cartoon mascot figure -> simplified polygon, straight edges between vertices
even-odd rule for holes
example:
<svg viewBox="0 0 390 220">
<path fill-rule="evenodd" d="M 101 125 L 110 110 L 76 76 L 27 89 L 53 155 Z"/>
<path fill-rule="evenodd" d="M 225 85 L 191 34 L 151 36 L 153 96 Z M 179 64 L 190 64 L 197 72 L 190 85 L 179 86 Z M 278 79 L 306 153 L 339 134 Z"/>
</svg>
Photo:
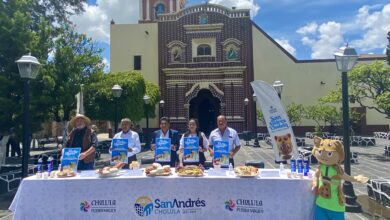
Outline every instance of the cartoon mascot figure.
<svg viewBox="0 0 390 220">
<path fill-rule="evenodd" d="M 317 158 L 319 165 L 315 173 L 315 176 L 313 180 L 313 189 L 316 193 L 316 197 L 315 220 L 344 220 L 345 204 L 342 188 L 342 180 L 352 182 L 367 183 L 368 178 L 360 175 L 352 177 L 346 174 L 340 165 L 344 159 L 344 149 L 342 144 L 339 140 L 322 139 L 318 137 L 314 137 L 314 147 L 312 153 Z"/>
</svg>

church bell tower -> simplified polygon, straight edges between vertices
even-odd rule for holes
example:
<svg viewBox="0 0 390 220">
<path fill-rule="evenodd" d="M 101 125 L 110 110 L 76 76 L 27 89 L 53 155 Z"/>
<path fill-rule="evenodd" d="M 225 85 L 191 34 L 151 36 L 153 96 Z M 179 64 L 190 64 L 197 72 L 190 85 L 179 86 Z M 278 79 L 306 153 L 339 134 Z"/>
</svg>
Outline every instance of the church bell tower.
<svg viewBox="0 0 390 220">
<path fill-rule="evenodd" d="M 184 8 L 186 3 L 186 0 L 139 0 L 139 12 L 140 10 L 139 17 L 139 23 L 149 23 L 156 22 L 159 14 L 174 13 Z"/>
</svg>

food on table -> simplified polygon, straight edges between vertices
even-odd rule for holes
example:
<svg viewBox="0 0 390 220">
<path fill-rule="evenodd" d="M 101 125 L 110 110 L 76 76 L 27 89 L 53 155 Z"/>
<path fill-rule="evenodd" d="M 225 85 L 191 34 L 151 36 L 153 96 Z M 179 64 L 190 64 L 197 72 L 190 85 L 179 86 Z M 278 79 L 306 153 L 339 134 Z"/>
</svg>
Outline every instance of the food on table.
<svg viewBox="0 0 390 220">
<path fill-rule="evenodd" d="M 63 169 L 63 170 L 56 173 L 57 175 L 57 177 L 63 178 L 68 177 L 72 177 L 76 176 L 76 173 L 72 170 L 69 168 L 67 167 Z"/>
<path fill-rule="evenodd" d="M 186 166 L 182 167 L 178 167 L 176 171 L 179 176 L 191 176 L 196 177 L 205 175 L 202 168 L 204 167 L 198 166 Z"/>
<path fill-rule="evenodd" d="M 121 169 L 127 164 L 125 163 L 121 162 L 113 166 L 107 166 L 103 168 L 99 169 L 96 170 L 96 174 L 97 174 L 101 177 L 113 176 L 117 174 L 120 170 Z"/>
<path fill-rule="evenodd" d="M 154 163 L 150 166 L 145 168 L 145 172 L 147 176 L 166 176 L 171 174 L 171 169 L 169 165 L 161 166 L 161 164 L 155 163 Z"/>
<path fill-rule="evenodd" d="M 140 165 L 138 161 L 132 161 L 130 165 L 129 164 L 129 169 L 131 169 L 135 170 L 140 168 Z"/>
<path fill-rule="evenodd" d="M 237 176 L 244 177 L 253 177 L 257 176 L 259 171 L 258 168 L 251 166 L 239 166 L 234 169 L 234 170 Z"/>
</svg>

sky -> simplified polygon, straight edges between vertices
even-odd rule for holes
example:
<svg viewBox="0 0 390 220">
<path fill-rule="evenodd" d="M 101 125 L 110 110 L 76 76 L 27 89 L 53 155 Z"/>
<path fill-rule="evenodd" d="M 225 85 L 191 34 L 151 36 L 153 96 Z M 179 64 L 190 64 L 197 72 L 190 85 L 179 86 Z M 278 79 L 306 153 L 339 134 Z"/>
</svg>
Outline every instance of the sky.
<svg viewBox="0 0 390 220">
<path fill-rule="evenodd" d="M 388 43 L 387 34 L 390 30 L 390 4 L 388 0 L 287 0 L 209 0 L 209 4 L 219 4 L 230 8 L 234 6 L 238 8 L 250 9 L 252 20 L 291 54 L 299 60 L 333 58 L 333 54 L 338 48 L 347 44 L 356 49 L 359 54 L 384 54 Z M 134 24 L 138 22 L 139 12 L 139 0 L 88 0 L 83 14 L 71 16 L 71 20 L 76 24 L 76 30 L 94 39 L 98 45 L 104 49 L 103 54 L 104 62 L 107 66 L 106 71 L 109 71 L 109 50 L 110 34 L 109 30 L 111 18 L 118 24 Z M 187 0 L 187 6 L 205 3 L 205 0 Z"/>
</svg>

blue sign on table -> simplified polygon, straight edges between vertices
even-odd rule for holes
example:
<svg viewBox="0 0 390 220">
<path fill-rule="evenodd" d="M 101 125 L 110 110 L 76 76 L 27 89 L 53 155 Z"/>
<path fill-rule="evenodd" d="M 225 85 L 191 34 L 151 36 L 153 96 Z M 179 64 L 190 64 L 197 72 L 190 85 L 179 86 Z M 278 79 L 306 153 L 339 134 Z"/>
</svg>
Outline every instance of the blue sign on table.
<svg viewBox="0 0 390 220">
<path fill-rule="evenodd" d="M 214 163 L 218 163 L 225 167 L 229 165 L 229 142 L 227 141 L 214 141 L 213 144 L 214 155 L 213 159 Z"/>
<path fill-rule="evenodd" d="M 118 163 L 123 162 L 127 164 L 128 162 L 127 151 L 128 153 L 128 139 L 113 139 L 112 142 L 111 160 L 111 164 L 114 165 Z"/>
<path fill-rule="evenodd" d="M 199 162 L 199 138 L 197 137 L 184 137 L 184 152 L 183 161 L 186 162 Z"/>
<path fill-rule="evenodd" d="M 78 163 L 79 161 L 79 157 L 81 152 L 81 148 L 64 148 L 64 152 L 62 158 L 61 167 L 62 165 L 62 170 L 69 168 L 71 170 L 75 172 L 77 172 Z"/>
<path fill-rule="evenodd" d="M 171 156 L 171 149 L 170 147 L 171 143 L 171 139 L 169 138 L 156 138 L 156 142 L 155 161 L 158 162 L 170 162 Z"/>
</svg>

